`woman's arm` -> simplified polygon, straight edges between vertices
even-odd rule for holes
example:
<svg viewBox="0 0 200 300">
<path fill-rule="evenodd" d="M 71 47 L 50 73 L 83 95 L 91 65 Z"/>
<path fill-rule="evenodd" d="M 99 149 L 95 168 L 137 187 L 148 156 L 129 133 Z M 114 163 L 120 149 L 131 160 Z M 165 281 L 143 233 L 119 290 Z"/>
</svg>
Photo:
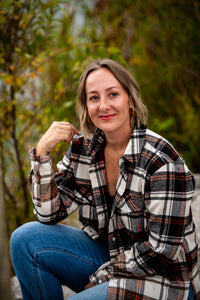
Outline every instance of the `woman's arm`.
<svg viewBox="0 0 200 300">
<path fill-rule="evenodd" d="M 72 201 L 72 197 L 70 198 L 59 189 L 59 182 L 65 181 L 65 185 L 69 185 L 70 193 L 71 196 L 74 183 L 73 172 L 70 166 L 70 148 L 65 156 L 65 164 L 59 164 L 62 169 L 61 172 L 54 174 L 50 157 L 50 153 L 59 142 L 62 141 L 70 142 L 74 135 L 78 132 L 71 124 L 63 122 L 54 122 L 39 142 L 36 149 L 32 149 L 30 153 L 31 157 L 31 171 L 29 175 L 29 188 L 32 198 L 34 206 L 34 213 L 40 222 L 49 223 L 49 224 L 58 222 L 78 208 L 76 203 Z"/>
<path fill-rule="evenodd" d="M 74 135 L 79 133 L 75 127 L 71 124 L 68 122 L 53 122 L 49 129 L 47 131 L 42 137 L 39 142 L 36 149 L 36 155 L 39 156 L 44 156 L 51 152 L 56 146 L 59 142 L 64 141 L 68 143 L 73 139 Z"/>
</svg>

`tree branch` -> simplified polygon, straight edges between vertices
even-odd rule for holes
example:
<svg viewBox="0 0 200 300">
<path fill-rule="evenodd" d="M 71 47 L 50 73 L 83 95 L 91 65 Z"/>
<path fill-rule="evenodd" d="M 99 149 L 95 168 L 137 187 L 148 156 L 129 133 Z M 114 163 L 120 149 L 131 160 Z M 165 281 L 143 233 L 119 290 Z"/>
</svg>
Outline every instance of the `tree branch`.
<svg viewBox="0 0 200 300">
<path fill-rule="evenodd" d="M 24 213 L 26 217 L 28 216 L 29 212 L 29 199 L 27 189 L 27 181 L 24 173 L 22 160 L 21 157 L 19 149 L 19 142 L 16 135 L 16 106 L 17 105 L 13 104 L 12 109 L 12 119 L 13 123 L 12 126 L 12 130 L 11 134 L 14 144 L 14 148 L 15 152 L 20 175 L 21 187 L 23 195 L 25 205 L 24 208 Z M 14 99 L 14 94 L 15 94 L 13 85 L 12 87 L 11 85 L 11 99 Z"/>
</svg>

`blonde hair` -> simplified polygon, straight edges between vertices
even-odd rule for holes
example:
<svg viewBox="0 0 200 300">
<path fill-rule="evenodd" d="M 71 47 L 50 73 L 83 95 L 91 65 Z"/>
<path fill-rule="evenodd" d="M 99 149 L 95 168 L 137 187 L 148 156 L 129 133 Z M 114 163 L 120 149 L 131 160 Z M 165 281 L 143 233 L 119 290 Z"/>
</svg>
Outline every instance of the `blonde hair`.
<svg viewBox="0 0 200 300">
<path fill-rule="evenodd" d="M 129 72 L 122 65 L 117 62 L 110 59 L 104 58 L 105 59 L 100 59 L 92 61 L 86 68 L 80 78 L 79 82 L 78 91 L 78 95 L 77 93 L 78 98 L 76 107 L 76 111 L 79 118 L 81 130 L 84 135 L 93 134 L 95 129 L 94 125 L 89 119 L 86 103 L 86 98 L 85 87 L 87 78 L 90 73 L 101 68 L 105 68 L 109 70 L 119 82 L 123 87 L 129 96 L 132 105 L 134 110 L 134 115 L 130 115 L 132 130 L 136 123 L 138 127 L 146 124 L 148 113 L 147 109 L 142 100 L 140 94 L 139 85 Z"/>
</svg>

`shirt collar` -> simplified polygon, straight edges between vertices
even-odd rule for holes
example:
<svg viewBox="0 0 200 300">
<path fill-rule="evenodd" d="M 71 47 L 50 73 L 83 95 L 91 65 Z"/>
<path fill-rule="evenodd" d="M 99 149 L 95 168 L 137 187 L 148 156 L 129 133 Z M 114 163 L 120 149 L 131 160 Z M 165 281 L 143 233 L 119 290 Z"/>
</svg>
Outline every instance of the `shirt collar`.
<svg viewBox="0 0 200 300">
<path fill-rule="evenodd" d="M 143 125 L 139 128 L 136 126 L 132 132 L 132 134 L 128 144 L 123 155 L 123 157 L 131 163 L 134 164 L 140 159 L 140 155 L 142 151 L 144 144 L 146 130 L 146 126 Z M 95 129 L 95 133 L 90 142 L 88 146 L 89 155 L 94 156 L 100 148 L 101 147 L 105 144 L 105 137 L 104 132 L 99 129 Z"/>
<path fill-rule="evenodd" d="M 97 128 L 95 131 L 94 135 L 91 140 L 88 146 L 88 151 L 91 156 L 94 156 L 102 145 L 105 143 L 105 136 L 103 132 L 102 130 L 101 132 L 101 130 Z"/>
<path fill-rule="evenodd" d="M 134 164 L 138 162 L 140 158 L 141 153 L 144 145 L 146 130 L 146 126 L 141 125 L 143 126 L 139 127 L 141 128 L 135 127 L 133 131 L 129 142 L 127 146 L 123 155 L 123 157 L 131 163 Z"/>
</svg>

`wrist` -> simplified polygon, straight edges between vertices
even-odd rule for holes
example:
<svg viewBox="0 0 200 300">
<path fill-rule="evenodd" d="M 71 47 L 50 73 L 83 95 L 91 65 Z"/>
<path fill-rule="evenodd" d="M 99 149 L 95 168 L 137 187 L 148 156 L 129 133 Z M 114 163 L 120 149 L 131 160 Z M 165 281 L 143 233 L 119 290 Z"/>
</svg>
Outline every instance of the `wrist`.
<svg viewBox="0 0 200 300">
<path fill-rule="evenodd" d="M 36 156 L 43 156 L 48 155 L 48 152 L 38 146 L 36 148 Z"/>
</svg>

